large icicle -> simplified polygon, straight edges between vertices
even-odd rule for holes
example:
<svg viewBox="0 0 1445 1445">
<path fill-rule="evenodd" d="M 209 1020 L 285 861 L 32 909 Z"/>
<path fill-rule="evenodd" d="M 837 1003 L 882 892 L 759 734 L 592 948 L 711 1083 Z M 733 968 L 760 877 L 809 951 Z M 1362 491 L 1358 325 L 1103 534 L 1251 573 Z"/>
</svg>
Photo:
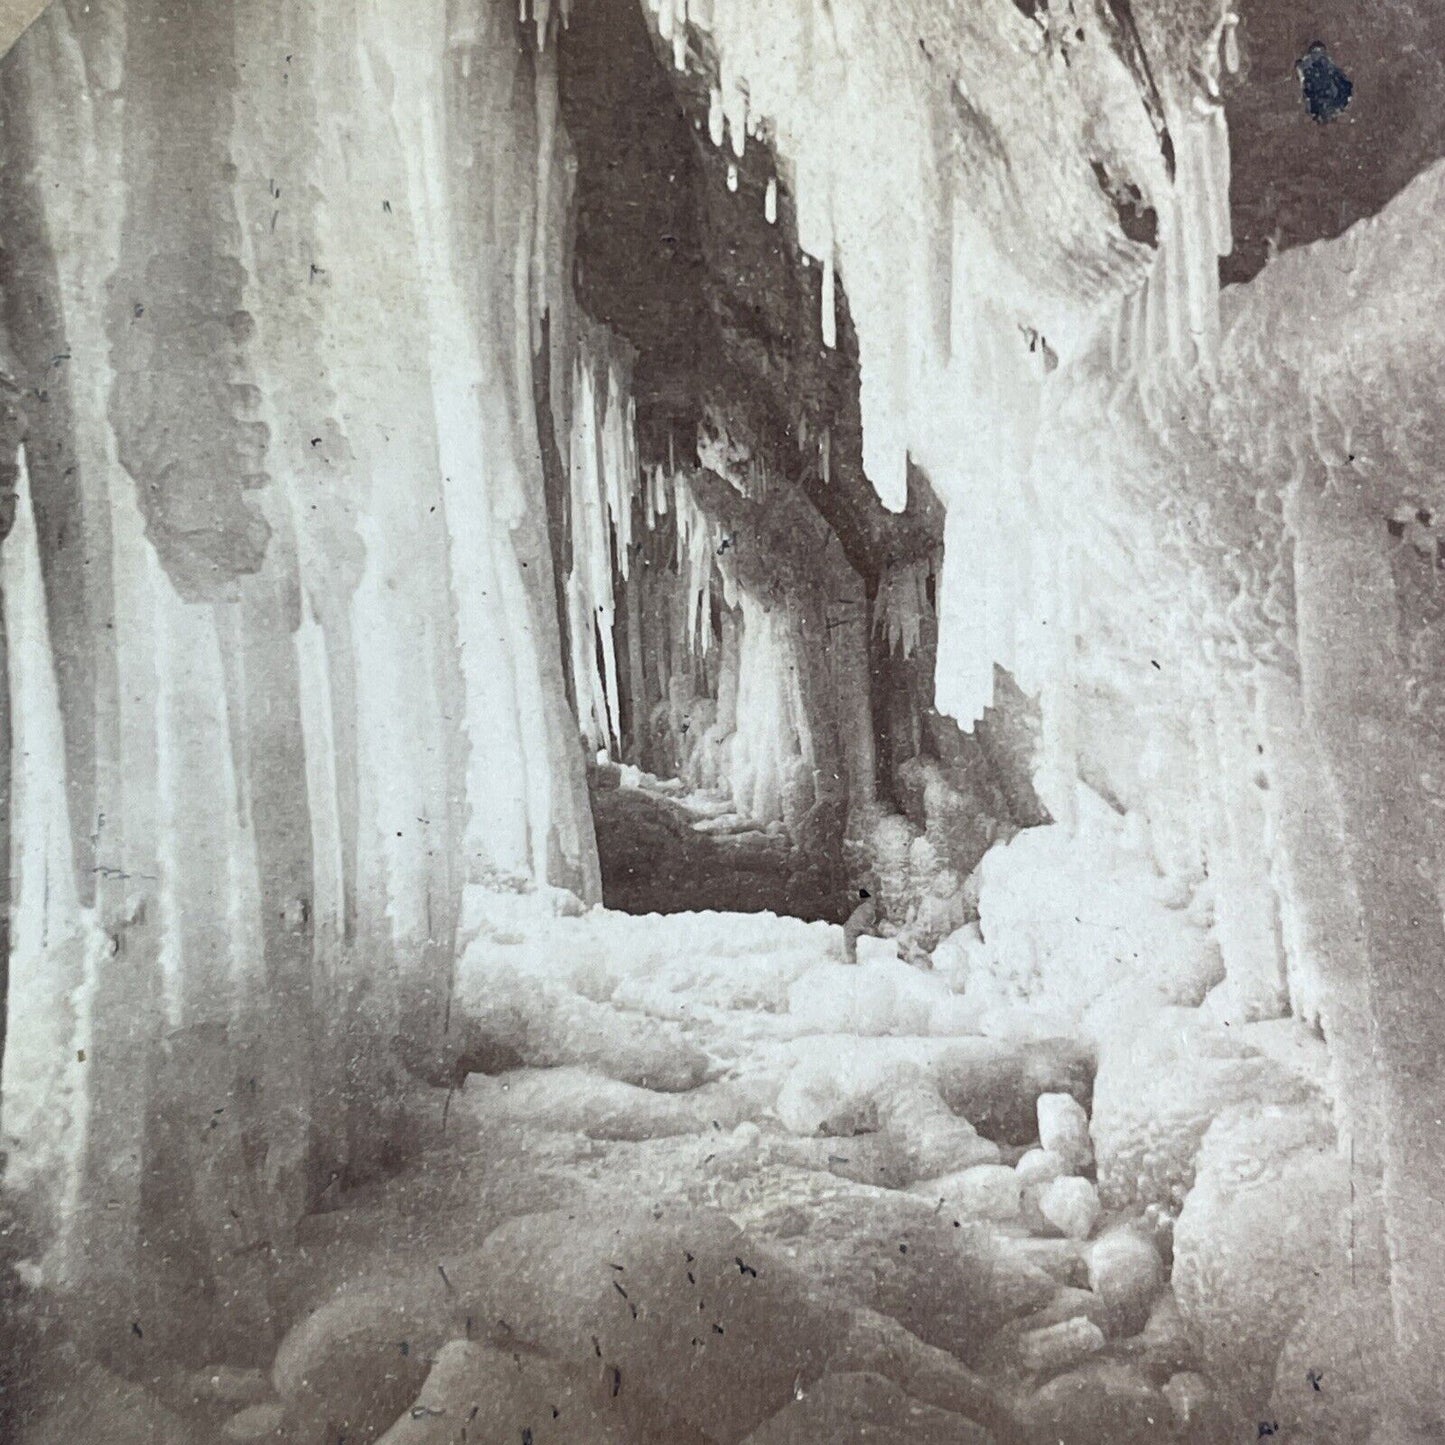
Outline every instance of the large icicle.
<svg viewBox="0 0 1445 1445">
<path fill-rule="evenodd" d="M 6 1152 L 5 1183 L 18 1191 L 36 1185 L 46 1191 L 63 1227 L 75 1218 L 74 1197 L 80 1185 L 89 1122 L 86 1059 L 92 1045 L 90 1008 L 103 941 L 78 898 L 66 792 L 65 747 L 43 577 L 24 448 L 20 449 L 14 524 L 0 551 L 11 719 L 11 905 L 8 1004 L 10 1018 L 24 1023 L 8 1032 L 3 1069 L 3 1141 Z"/>
<path fill-rule="evenodd" d="M 881 580 L 875 607 L 874 630 L 882 635 L 889 650 L 910 657 L 918 647 L 924 618 L 931 610 L 928 598 L 928 585 L 932 569 L 926 560 L 888 567 Z"/>
<path fill-rule="evenodd" d="M 602 327 L 588 326 L 578 335 L 573 378 L 569 476 L 572 566 L 567 582 L 569 646 L 579 725 L 591 749 L 615 753 L 621 746 L 621 699 L 615 637 L 617 609 L 613 567 L 625 581 L 630 575 L 634 508 L 641 504 L 650 526 L 664 506 L 654 478 L 644 487 L 637 451 L 635 428 L 636 408 L 631 394 L 629 368 L 617 344 Z"/>
</svg>

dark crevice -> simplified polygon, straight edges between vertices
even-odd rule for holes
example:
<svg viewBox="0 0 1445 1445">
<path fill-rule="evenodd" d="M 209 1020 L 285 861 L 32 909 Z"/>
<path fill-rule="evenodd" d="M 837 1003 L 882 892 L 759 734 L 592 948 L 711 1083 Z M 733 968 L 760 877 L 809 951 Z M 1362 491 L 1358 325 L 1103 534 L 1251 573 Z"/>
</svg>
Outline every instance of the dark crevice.
<svg viewBox="0 0 1445 1445">
<path fill-rule="evenodd" d="M 1145 204 L 1139 187 L 1129 181 L 1113 178 L 1102 163 L 1094 160 L 1091 164 L 1097 183 L 1114 207 L 1121 231 L 1130 240 L 1152 247 L 1157 247 L 1159 236 L 1157 211 L 1152 207 Z"/>
</svg>

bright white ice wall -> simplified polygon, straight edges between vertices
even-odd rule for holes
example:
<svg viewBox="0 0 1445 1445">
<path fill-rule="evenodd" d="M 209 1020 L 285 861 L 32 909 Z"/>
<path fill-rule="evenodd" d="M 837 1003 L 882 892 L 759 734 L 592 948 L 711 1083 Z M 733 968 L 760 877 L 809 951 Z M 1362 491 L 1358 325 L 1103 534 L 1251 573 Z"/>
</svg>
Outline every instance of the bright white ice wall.
<svg viewBox="0 0 1445 1445">
<path fill-rule="evenodd" d="M 26 484 L 3 564 L 16 730 L 16 924 L 2 1126 L 12 1180 L 53 1223 L 48 1276 L 93 1289 L 97 1329 L 136 1296 L 147 1228 L 141 1179 L 165 1180 L 176 1215 L 198 1220 L 218 1283 L 240 1299 L 229 1326 L 242 1335 L 264 1318 L 264 1251 L 333 1167 L 357 1166 L 403 1128 L 388 1041 L 444 1028 L 458 901 L 467 883 L 554 884 L 595 900 L 600 888 L 576 729 L 565 695 L 531 368 L 544 312 L 564 367 L 572 360 L 565 226 L 570 170 L 558 118 L 554 58 L 522 47 L 512 4 L 241 0 L 199 12 L 160 0 L 53 7 L 5 59 L 7 244 L 27 285 L 54 302 L 49 331 L 22 341 L 55 391 L 27 420 L 53 517 L 72 507 L 84 566 L 74 587 L 53 525 L 38 538 Z M 240 488 L 267 530 L 259 564 L 226 532 Z M 199 1113 L 217 1124 L 147 1134 L 154 1121 Z M 233 433 L 262 470 L 216 458 Z M 571 389 L 553 377 L 553 405 L 565 430 Z"/>
</svg>

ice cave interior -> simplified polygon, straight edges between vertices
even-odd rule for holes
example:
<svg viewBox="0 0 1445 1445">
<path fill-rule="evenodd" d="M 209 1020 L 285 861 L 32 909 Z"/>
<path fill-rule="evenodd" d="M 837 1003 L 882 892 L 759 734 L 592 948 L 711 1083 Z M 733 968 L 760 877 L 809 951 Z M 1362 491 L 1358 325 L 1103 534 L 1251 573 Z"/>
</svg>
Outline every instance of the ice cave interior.
<svg viewBox="0 0 1445 1445">
<path fill-rule="evenodd" d="M 1424 0 L 423 0 L 29 0 L 0 30 L 0 929 L 0 1437 L 29 1445 L 283 1440 L 294 1445 L 841 1445 L 853 1443 L 1421 1445 L 1445 1440 L 1444 730 L 1432 711 L 1445 677 L 1445 503 L 1436 441 L 1445 311 L 1445 10 Z"/>
</svg>

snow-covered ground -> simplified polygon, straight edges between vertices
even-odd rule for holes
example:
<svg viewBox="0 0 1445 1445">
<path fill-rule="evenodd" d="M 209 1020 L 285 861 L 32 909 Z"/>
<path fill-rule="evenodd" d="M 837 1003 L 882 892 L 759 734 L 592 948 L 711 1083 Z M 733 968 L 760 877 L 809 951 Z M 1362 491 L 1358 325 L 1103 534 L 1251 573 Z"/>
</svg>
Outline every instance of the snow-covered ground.
<svg viewBox="0 0 1445 1445">
<path fill-rule="evenodd" d="M 1214 980 L 1206 927 L 1188 901 L 1130 864 L 1123 840 L 1106 889 L 1071 895 L 1070 839 L 1043 828 L 991 853 L 982 878 L 981 921 L 940 946 L 931 969 L 901 961 L 892 941 L 865 936 L 850 967 L 840 927 L 765 914 L 630 915 L 581 907 L 565 893 L 471 893 L 451 1009 L 462 1071 L 416 1098 L 426 1145 L 400 1172 L 327 1199 L 286 1256 L 278 1314 L 292 1325 L 268 1375 L 222 1370 L 156 1381 L 158 1400 L 139 1401 L 103 1374 L 85 1385 L 118 1418 L 165 1422 L 164 1440 L 386 1441 L 388 1445 L 529 1441 L 830 1445 L 844 1441 L 1226 1442 L 1280 1397 L 1271 1361 L 1306 1308 L 1316 1248 L 1327 1251 L 1341 1184 L 1307 1035 L 1234 1038 L 1200 1001 Z M 69 1404 L 33 1440 L 76 1438 Z M 1248 1313 L 1251 1289 L 1270 1289 L 1272 1323 Z M 1263 1161 L 1262 1183 L 1239 1191 L 1239 1160 Z M 1288 1235 L 1271 1232 L 1267 1214 L 1299 1204 Z M 1088 907 L 1071 934 L 1058 916 Z"/>
</svg>

